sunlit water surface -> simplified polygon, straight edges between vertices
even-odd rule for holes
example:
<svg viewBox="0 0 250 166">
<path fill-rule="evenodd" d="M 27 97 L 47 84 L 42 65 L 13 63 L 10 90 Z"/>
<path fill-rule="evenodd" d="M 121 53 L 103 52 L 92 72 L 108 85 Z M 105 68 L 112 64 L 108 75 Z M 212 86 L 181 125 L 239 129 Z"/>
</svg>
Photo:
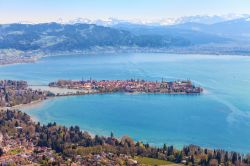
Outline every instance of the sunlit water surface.
<svg viewBox="0 0 250 166">
<path fill-rule="evenodd" d="M 98 80 L 105 79 L 124 79 L 137 78 L 149 80 L 160 80 L 163 78 L 167 80 L 190 79 L 196 84 L 206 88 L 204 94 L 200 95 L 164 95 L 142 94 L 115 94 L 62 97 L 46 101 L 34 107 L 25 108 L 24 111 L 43 123 L 52 122 L 56 122 L 63 125 L 79 125 L 82 129 L 98 135 L 109 135 L 111 131 L 117 136 L 129 135 L 136 140 L 138 140 L 159 146 L 164 143 L 173 144 L 179 147 L 189 144 L 196 144 L 204 147 L 219 148 L 244 152 L 250 152 L 250 57 L 236 56 L 182 55 L 156 54 L 112 54 L 106 55 L 65 56 L 49 57 L 42 59 L 36 63 L 32 64 L 23 64 L 4 66 L 0 66 L 0 79 L 18 79 L 27 80 L 30 84 L 37 85 L 45 84 L 60 79 L 87 79 L 91 77 Z"/>
</svg>

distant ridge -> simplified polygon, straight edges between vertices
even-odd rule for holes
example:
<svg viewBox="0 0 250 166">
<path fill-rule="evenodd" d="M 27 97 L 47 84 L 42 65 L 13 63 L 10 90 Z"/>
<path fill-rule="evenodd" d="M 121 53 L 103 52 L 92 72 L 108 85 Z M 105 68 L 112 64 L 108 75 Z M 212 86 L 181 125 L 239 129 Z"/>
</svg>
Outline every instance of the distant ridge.
<svg viewBox="0 0 250 166">
<path fill-rule="evenodd" d="M 4 24 L 0 25 L 0 64 L 7 64 L 15 62 L 32 62 L 41 56 L 58 54 L 100 52 L 157 52 L 180 53 L 205 54 L 227 54 L 250 55 L 250 15 L 240 15 L 238 16 L 223 17 L 215 16 L 202 16 L 186 17 L 176 21 L 174 25 L 164 25 L 150 22 L 131 22 L 114 19 L 110 19 L 103 22 L 102 20 L 93 21 L 84 19 L 80 19 L 70 22 L 64 22 L 62 19 L 57 22 L 36 24 L 23 22 L 11 24 Z"/>
</svg>

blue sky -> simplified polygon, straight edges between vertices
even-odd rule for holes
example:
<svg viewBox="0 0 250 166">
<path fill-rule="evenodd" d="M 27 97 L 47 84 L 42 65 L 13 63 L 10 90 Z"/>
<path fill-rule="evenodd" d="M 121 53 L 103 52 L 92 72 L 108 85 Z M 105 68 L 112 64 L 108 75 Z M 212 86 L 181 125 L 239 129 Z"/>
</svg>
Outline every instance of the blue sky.
<svg viewBox="0 0 250 166">
<path fill-rule="evenodd" d="M 68 20 L 80 17 L 84 18 L 97 19 L 113 18 L 124 19 L 136 19 L 149 20 L 167 18 L 196 15 L 218 15 L 235 13 L 233 14 L 250 14 L 250 0 L 0 0 L 0 23 L 22 21 L 45 22 L 58 20 L 60 18 Z"/>
</svg>

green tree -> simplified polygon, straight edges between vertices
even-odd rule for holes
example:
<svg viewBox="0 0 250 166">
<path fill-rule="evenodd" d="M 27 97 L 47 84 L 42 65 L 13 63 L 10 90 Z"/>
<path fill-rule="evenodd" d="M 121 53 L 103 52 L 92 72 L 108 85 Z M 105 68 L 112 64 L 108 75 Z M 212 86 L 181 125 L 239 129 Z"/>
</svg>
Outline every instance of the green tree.
<svg viewBox="0 0 250 166">
<path fill-rule="evenodd" d="M 0 158 L 4 153 L 4 152 L 2 148 L 0 148 Z"/>
</svg>

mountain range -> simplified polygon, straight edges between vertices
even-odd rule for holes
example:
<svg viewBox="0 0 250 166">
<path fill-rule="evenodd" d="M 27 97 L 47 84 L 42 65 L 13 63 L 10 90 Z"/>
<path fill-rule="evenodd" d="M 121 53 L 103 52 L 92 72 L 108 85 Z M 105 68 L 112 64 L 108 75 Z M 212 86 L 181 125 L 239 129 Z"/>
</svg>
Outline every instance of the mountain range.
<svg viewBox="0 0 250 166">
<path fill-rule="evenodd" d="M 77 18 L 70 20 L 65 20 L 61 18 L 56 21 L 57 23 L 64 24 L 72 24 L 79 23 L 90 24 L 94 24 L 102 26 L 109 26 L 111 27 L 118 24 L 129 23 L 147 25 L 161 26 L 174 25 L 192 22 L 193 23 L 209 24 L 213 24 L 226 21 L 243 18 L 249 18 L 250 16 L 250 15 L 246 14 L 229 14 L 225 15 L 211 15 L 213 16 L 205 15 L 187 16 L 175 18 L 166 18 L 155 20 L 142 20 L 138 19 L 130 20 L 125 20 L 113 18 L 103 19 L 98 19 L 94 20 L 86 18 Z M 24 22 L 22 23 L 26 23 L 28 22 Z"/>
<path fill-rule="evenodd" d="M 150 49 L 155 50 L 159 49 L 167 51 L 171 50 L 174 52 L 195 52 L 200 53 L 205 52 L 214 53 L 241 53 L 248 54 L 250 49 L 250 38 L 250 17 L 247 15 L 243 15 L 239 16 L 224 17 L 214 16 L 205 16 L 187 17 L 180 19 L 174 24 L 165 25 L 167 24 L 146 23 L 123 21 L 113 19 L 106 22 L 101 21 L 101 20 L 93 22 L 79 19 L 74 21 L 65 23 L 61 22 L 33 24 L 16 23 L 12 24 L 4 24 L 0 25 L 0 54 L 2 50 L 16 50 L 26 52 L 31 51 L 53 53 L 53 52 L 93 50 L 97 48 L 109 48 L 118 49 L 122 47 L 131 48 L 136 48 L 141 50 L 145 49 L 146 50 Z"/>
</svg>

